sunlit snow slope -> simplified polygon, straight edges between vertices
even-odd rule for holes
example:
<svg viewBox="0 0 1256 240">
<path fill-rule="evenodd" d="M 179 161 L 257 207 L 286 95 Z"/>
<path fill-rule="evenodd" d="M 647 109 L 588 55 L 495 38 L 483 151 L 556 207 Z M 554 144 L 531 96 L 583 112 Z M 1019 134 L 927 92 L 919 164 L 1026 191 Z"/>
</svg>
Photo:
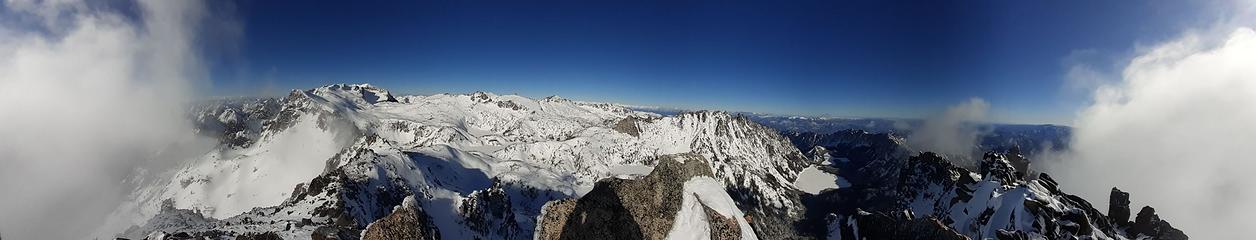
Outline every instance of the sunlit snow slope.
<svg viewBox="0 0 1256 240">
<path fill-rule="evenodd" d="M 668 116 L 636 111 L 614 104 L 580 102 L 554 97 L 535 100 L 519 96 L 484 93 L 419 96 L 394 96 L 380 88 L 364 85 L 332 85 L 306 90 L 295 90 L 282 99 L 223 100 L 196 106 L 193 116 L 202 134 L 217 139 L 219 144 L 198 157 L 182 161 L 176 168 L 137 175 L 130 181 L 137 186 L 129 202 L 120 207 L 98 233 L 100 237 L 122 236 L 136 238 L 155 233 L 191 232 L 209 237 L 274 232 L 286 238 L 307 238 L 312 235 L 356 237 L 369 224 L 392 213 L 405 197 L 413 196 L 441 236 L 448 238 L 530 238 L 541 206 L 549 200 L 578 197 L 589 191 L 598 179 L 645 173 L 662 154 L 695 153 L 710 159 L 709 167 L 715 178 L 704 183 L 729 193 L 739 209 L 719 210 L 783 222 L 800 214 L 794 178 L 807 164 L 800 151 L 773 130 L 751 122 L 746 117 L 707 111 Z M 766 220 L 754 222 L 756 232 L 780 232 Z"/>
</svg>

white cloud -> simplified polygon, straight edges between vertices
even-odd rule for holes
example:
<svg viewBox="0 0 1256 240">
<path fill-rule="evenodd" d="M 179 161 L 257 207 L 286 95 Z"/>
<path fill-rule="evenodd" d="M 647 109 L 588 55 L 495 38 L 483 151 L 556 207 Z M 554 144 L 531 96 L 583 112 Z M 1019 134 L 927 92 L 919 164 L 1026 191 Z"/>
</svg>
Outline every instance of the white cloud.
<svg viewBox="0 0 1256 240">
<path fill-rule="evenodd" d="M 909 145 L 915 149 L 945 154 L 959 164 L 966 166 L 973 166 L 972 155 L 979 137 L 985 132 L 976 125 L 971 123 L 985 121 L 990 105 L 985 100 L 978 98 L 972 98 L 964 102 L 950 107 L 945 111 L 937 115 L 925 119 L 923 125 L 916 129 L 913 129 L 907 139 Z"/>
<path fill-rule="evenodd" d="M 1071 150 L 1047 167 L 1067 190 L 1079 193 L 1103 208 L 1111 185 L 1131 192 L 1135 210 L 1144 205 L 1152 205 L 1160 215 L 1195 239 L 1244 239 L 1255 233 L 1251 226 L 1256 226 L 1256 204 L 1256 180 L 1249 176 L 1256 168 L 1251 156 L 1256 156 L 1256 113 L 1256 32 L 1249 28 L 1238 28 L 1221 38 L 1191 33 L 1180 39 L 1150 48 L 1131 60 L 1120 75 L 1121 82 L 1099 86 L 1095 91 L 1093 104 L 1081 111 L 1074 123 L 1075 130 Z"/>
<path fill-rule="evenodd" d="M 204 80 L 205 71 L 195 46 L 198 28 L 207 16 L 204 4 L 197 1 L 139 1 L 141 19 L 137 21 L 105 7 L 88 7 L 85 1 L 60 0 L 52 1 L 8 0 L 4 3 L 11 12 L 41 23 L 31 30 L 28 26 L 0 26 L 5 34 L 0 36 L 0 131 L 0 197 L 0 235 L 16 239 L 77 239 L 85 237 L 121 197 L 124 178 L 170 143 L 189 135 L 189 126 L 183 111 L 192 94 L 188 87 Z"/>
<path fill-rule="evenodd" d="M 1119 81 L 1120 77 L 1112 70 L 1122 68 L 1125 62 L 1112 59 L 1112 54 L 1099 51 L 1095 49 L 1086 49 L 1082 50 L 1076 50 L 1067 55 L 1062 62 L 1065 68 L 1065 81 L 1063 85 L 1065 91 L 1071 95 L 1075 93 L 1079 97 L 1084 97 L 1084 94 L 1090 94 L 1093 89 L 1105 84 L 1109 84 Z"/>
</svg>

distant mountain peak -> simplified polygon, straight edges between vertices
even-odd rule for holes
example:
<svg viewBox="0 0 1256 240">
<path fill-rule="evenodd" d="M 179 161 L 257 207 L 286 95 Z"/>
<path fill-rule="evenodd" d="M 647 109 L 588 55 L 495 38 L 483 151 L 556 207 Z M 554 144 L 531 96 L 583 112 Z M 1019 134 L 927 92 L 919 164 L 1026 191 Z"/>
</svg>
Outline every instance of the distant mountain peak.
<svg viewBox="0 0 1256 240">
<path fill-rule="evenodd" d="M 549 102 L 569 102 L 572 100 L 569 100 L 557 95 L 550 95 L 552 96 L 548 96 L 542 99 L 542 101 Z"/>
<path fill-rule="evenodd" d="M 822 237 L 827 234 L 892 237 L 896 234 L 943 234 L 934 237 L 1092 237 L 1178 236 L 1178 232 L 1148 209 L 1138 213 L 1128 231 L 1107 226 L 1107 220 L 1080 198 L 1059 192 L 1051 178 L 1025 179 L 1028 160 L 1016 151 L 989 154 L 980 171 L 964 170 L 935 154 L 914 154 L 896 134 L 852 129 L 828 133 L 786 133 L 761 123 L 754 115 L 707 110 L 668 114 L 637 111 L 620 104 L 573 101 L 554 96 L 539 99 L 486 93 L 393 96 L 387 90 L 367 84 L 336 84 L 291 92 L 287 97 L 208 102 L 192 109 L 198 133 L 221 140 L 214 149 L 186 161 L 167 175 L 137 176 L 145 180 L 110 221 L 122 229 L 104 229 L 102 237 L 176 236 L 218 238 L 264 237 L 290 239 L 328 238 L 351 239 L 405 235 L 417 238 L 474 239 L 531 239 L 540 231 L 554 230 L 556 237 L 606 233 L 571 219 L 584 219 L 583 213 L 629 207 L 632 217 L 646 216 L 641 233 L 656 238 L 784 239 Z M 812 194 L 799 188 L 804 169 L 814 169 L 850 182 Z M 543 215 L 565 207 L 578 213 Z M 1047 232 L 1032 229 L 1026 221 L 1037 221 Z M 1014 210 L 1016 221 L 997 217 Z M 651 172 L 638 180 L 623 180 L 644 172 Z M 632 221 L 604 221 L 607 225 L 626 224 Z M 907 226 L 931 232 L 897 230 Z M 617 217 L 604 214 L 589 214 L 593 217 Z M 667 199 L 651 197 L 666 192 Z"/>
<path fill-rule="evenodd" d="M 368 84 L 333 84 L 320 87 L 307 91 L 313 94 L 326 97 L 332 96 L 354 100 L 361 100 L 361 102 L 368 104 L 373 104 L 381 102 L 397 102 L 397 100 L 391 93 L 384 89 Z"/>
</svg>

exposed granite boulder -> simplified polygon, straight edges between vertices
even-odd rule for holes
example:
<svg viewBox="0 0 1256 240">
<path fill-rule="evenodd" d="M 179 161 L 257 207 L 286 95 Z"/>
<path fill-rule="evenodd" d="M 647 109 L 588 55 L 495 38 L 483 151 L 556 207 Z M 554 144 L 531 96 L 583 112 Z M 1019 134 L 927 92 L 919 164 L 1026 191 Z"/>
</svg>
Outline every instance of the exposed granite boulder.
<svg viewBox="0 0 1256 240">
<path fill-rule="evenodd" d="M 576 205 L 576 199 L 561 199 L 546 203 L 538 220 L 538 225 L 535 234 L 538 240 L 559 240 L 570 215 Z"/>
<path fill-rule="evenodd" d="M 741 239 L 741 230 L 736 220 L 730 217 L 721 215 L 720 213 L 699 201 L 699 204 L 701 204 L 708 222 L 710 223 L 710 239 L 715 240 L 728 240 Z M 696 198 L 699 196 L 693 196 Z"/>
<path fill-rule="evenodd" d="M 1127 226 L 1129 223 L 1129 219 L 1131 212 L 1129 205 L 1130 203 L 1130 194 L 1114 187 L 1111 190 L 1108 214 L 1109 219 L 1115 224 L 1119 226 Z"/>
<path fill-rule="evenodd" d="M 713 176 L 703 156 L 692 154 L 662 156 L 651 174 L 636 180 L 612 178 L 599 181 L 591 191 L 578 200 L 558 200 L 547 204 L 537 231 L 537 239 L 665 239 L 672 227 L 674 218 L 681 208 L 684 181 L 696 176 Z"/>
<path fill-rule="evenodd" d="M 372 223 L 365 229 L 362 238 L 363 240 L 390 239 L 426 239 L 431 240 L 440 239 L 439 231 L 433 224 L 430 217 L 418 206 L 414 203 L 413 198 L 407 198 L 405 202 L 394 210 L 391 214 Z"/>
</svg>

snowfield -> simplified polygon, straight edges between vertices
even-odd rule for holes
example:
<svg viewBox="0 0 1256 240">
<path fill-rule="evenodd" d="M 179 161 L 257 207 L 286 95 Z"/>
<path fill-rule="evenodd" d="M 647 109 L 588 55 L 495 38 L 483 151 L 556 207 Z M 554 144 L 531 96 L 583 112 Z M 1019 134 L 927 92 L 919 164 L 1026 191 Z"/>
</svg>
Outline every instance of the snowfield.
<svg viewBox="0 0 1256 240">
<path fill-rule="evenodd" d="M 135 188 L 94 234 L 96 238 L 163 236 L 217 239 L 252 237 L 355 239 L 368 237 L 369 226 L 417 226 L 417 238 L 470 239 L 533 239 L 539 231 L 561 233 L 570 215 L 545 215 L 542 211 L 560 213 L 616 212 L 632 206 L 648 227 L 637 227 L 646 235 L 676 239 L 738 238 L 787 239 L 820 235 L 838 239 L 922 237 L 935 239 L 992 238 L 1035 239 L 1184 239 L 1186 235 L 1156 216 L 1153 208 L 1142 208 L 1135 219 L 1107 217 L 1085 200 L 1066 193 L 1047 175 L 1024 175 L 1028 160 L 1017 152 L 987 154 L 976 170 L 964 169 L 933 153 L 909 152 L 901 138 L 889 134 L 847 130 L 826 135 L 791 133 L 793 140 L 742 115 L 713 111 L 687 112 L 669 116 L 633 110 L 622 105 L 574 101 L 557 97 L 539 99 L 486 93 L 395 96 L 375 86 L 339 84 L 293 91 L 283 98 L 218 101 L 195 106 L 190 113 L 199 134 L 218 142 L 189 159 L 169 159 L 171 169 L 138 169 L 126 183 Z M 672 181 L 659 191 L 632 190 L 625 195 L 588 194 L 597 185 L 608 186 L 650 177 L 661 161 L 677 155 L 700 156 L 704 161 L 687 169 L 702 169 L 703 176 Z M 668 195 L 668 204 L 640 200 L 660 197 L 641 193 L 684 191 L 682 196 Z M 587 222 L 633 222 L 614 215 Z M 664 212 L 640 209 L 676 205 Z M 591 196 L 598 201 L 574 201 Z M 807 157 L 799 149 L 810 149 Z"/>
<path fill-rule="evenodd" d="M 519 96 L 486 93 L 395 96 L 375 86 L 335 84 L 308 90 L 294 90 L 285 98 L 213 103 L 197 107 L 192 115 L 203 135 L 219 138 L 220 144 L 197 158 L 184 160 L 173 170 L 136 176 L 137 187 L 125 204 L 116 209 L 96 236 L 140 238 L 154 232 L 189 231 L 170 220 L 198 214 L 205 216 L 205 226 L 242 232 L 283 231 L 299 235 L 314 232 L 319 225 L 331 225 L 345 231 L 356 231 L 389 213 L 407 195 L 413 196 L 446 239 L 485 238 L 530 239 L 541 207 L 549 200 L 578 197 L 589 191 L 597 180 L 611 177 L 634 178 L 649 173 L 659 155 L 694 152 L 711 159 L 711 170 L 718 177 L 703 184 L 722 195 L 707 206 L 731 207 L 734 198 L 759 203 L 753 213 L 796 217 L 802 211 L 792 190 L 796 175 L 805 165 L 802 154 L 774 131 L 741 117 L 721 112 L 695 112 L 669 116 L 637 111 L 615 104 L 580 102 L 553 96 L 537 100 Z M 745 214 L 735 208 L 715 208 L 739 219 Z M 343 220 L 327 211 L 341 209 L 352 214 Z M 319 179 L 334 179 L 330 192 Z M 726 191 L 741 193 L 731 198 Z"/>
</svg>

